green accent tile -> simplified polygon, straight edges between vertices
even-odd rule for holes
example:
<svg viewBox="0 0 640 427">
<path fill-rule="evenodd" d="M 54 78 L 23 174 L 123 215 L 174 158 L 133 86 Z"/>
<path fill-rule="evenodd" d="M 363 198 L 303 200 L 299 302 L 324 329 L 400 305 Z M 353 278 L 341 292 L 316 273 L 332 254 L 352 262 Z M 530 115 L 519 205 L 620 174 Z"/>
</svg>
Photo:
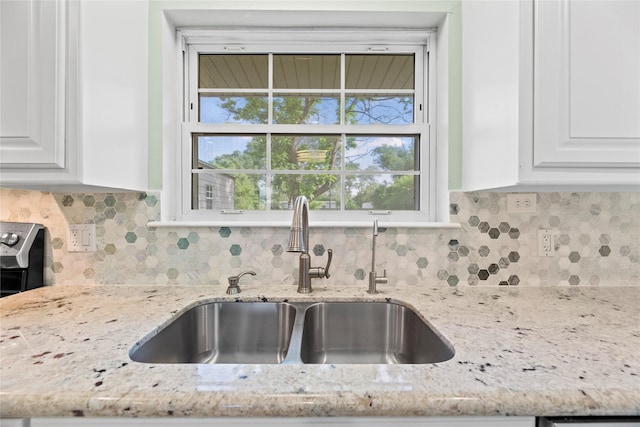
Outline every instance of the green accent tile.
<svg viewBox="0 0 640 427">
<path fill-rule="evenodd" d="M 241 254 L 242 250 L 242 248 L 237 244 L 233 244 L 230 248 L 230 253 L 234 256 L 238 256 Z"/>
<path fill-rule="evenodd" d="M 502 233 L 508 233 L 511 228 L 511 227 L 508 222 L 501 222 L 498 227 L 499 231 Z"/>
<path fill-rule="evenodd" d="M 126 208 L 127 208 L 125 203 L 120 201 L 116 203 L 114 208 L 116 212 L 121 213 L 122 213 L 126 212 Z"/>
<path fill-rule="evenodd" d="M 106 210 L 105 208 L 104 214 L 105 218 L 109 219 L 113 219 L 116 217 L 116 213 L 115 209 L 111 208 L 107 208 Z"/>
<path fill-rule="evenodd" d="M 167 270 L 167 277 L 174 280 L 178 278 L 179 274 L 178 270 L 174 268 L 171 268 Z"/>
<path fill-rule="evenodd" d="M 571 263 L 578 263 L 581 257 L 579 253 L 574 251 L 569 254 L 569 259 Z"/>
<path fill-rule="evenodd" d="M 490 274 L 494 275 L 498 274 L 498 273 L 500 269 L 498 265 L 499 264 L 493 263 L 489 265 L 488 270 Z"/>
<path fill-rule="evenodd" d="M 187 237 L 187 241 L 188 239 L 189 243 L 194 244 L 198 242 L 199 240 L 199 234 L 196 232 L 190 232 Z"/>
<path fill-rule="evenodd" d="M 219 235 L 224 238 L 228 238 L 231 234 L 231 229 L 228 227 L 221 227 L 219 230 Z"/>
<path fill-rule="evenodd" d="M 87 268 L 83 273 L 84 277 L 87 279 L 91 279 L 95 278 L 95 270 L 92 268 Z"/>
<path fill-rule="evenodd" d="M 510 262 L 508 258 L 506 257 L 501 257 L 499 261 L 498 262 L 498 266 L 502 269 L 506 269 L 510 264 Z"/>
<path fill-rule="evenodd" d="M 104 250 L 107 255 L 111 255 L 115 254 L 116 250 L 116 246 L 113 244 L 110 243 L 105 245 Z"/>
<path fill-rule="evenodd" d="M 148 207 L 154 207 L 157 205 L 158 201 L 155 195 L 148 195 L 147 196 L 144 200 Z"/>
<path fill-rule="evenodd" d="M 354 275 L 357 280 L 364 280 L 366 276 L 366 272 L 362 269 L 357 269 Z"/>
<path fill-rule="evenodd" d="M 486 246 L 482 245 L 478 250 L 478 254 L 482 257 L 487 257 L 490 253 L 490 249 Z"/>
<path fill-rule="evenodd" d="M 459 280 L 457 276 L 455 275 L 450 275 L 447 279 L 447 283 L 451 286 L 456 286 L 459 282 Z"/>
<path fill-rule="evenodd" d="M 74 198 L 70 195 L 64 195 L 61 201 L 61 202 L 63 206 L 68 207 L 72 206 L 74 202 Z"/>
<path fill-rule="evenodd" d="M 189 242 L 187 238 L 179 238 L 177 242 L 177 246 L 181 249 L 187 249 L 189 246 Z"/>
<path fill-rule="evenodd" d="M 114 207 L 116 203 L 116 198 L 112 195 L 107 195 L 104 200 L 104 204 L 109 207 Z"/>
<path fill-rule="evenodd" d="M 252 232 L 251 228 L 247 227 L 244 227 L 240 229 L 240 233 L 243 237 L 247 237 L 251 236 Z"/>
<path fill-rule="evenodd" d="M 284 251 L 282 245 L 278 244 L 276 244 L 272 246 L 271 252 L 276 256 L 282 255 L 282 254 Z"/>
<path fill-rule="evenodd" d="M 64 242 L 61 238 L 55 237 L 57 238 L 53 238 L 51 243 L 53 249 L 60 249 L 64 246 Z"/>
<path fill-rule="evenodd" d="M 83 198 L 83 202 L 86 207 L 90 207 L 94 205 L 95 203 L 95 197 L 92 195 L 87 195 Z"/>
<path fill-rule="evenodd" d="M 408 254 L 408 249 L 406 245 L 398 245 L 397 249 L 396 247 L 396 252 L 398 256 L 406 256 L 407 252 Z"/>
<path fill-rule="evenodd" d="M 422 269 L 427 268 L 427 267 L 429 263 L 426 257 L 421 257 L 417 259 L 416 264 L 418 267 L 418 268 Z"/>
<path fill-rule="evenodd" d="M 511 239 L 518 239 L 520 235 L 520 231 L 519 229 L 514 227 L 509 230 L 508 235 L 509 235 Z"/>
<path fill-rule="evenodd" d="M 325 250 L 324 246 L 320 244 L 316 244 L 313 249 L 313 251 L 314 255 L 318 256 L 322 256 L 325 252 Z"/>
<path fill-rule="evenodd" d="M 476 275 L 478 274 L 480 270 L 479 266 L 475 263 L 471 263 L 467 268 L 468 273 L 472 275 Z"/>
<path fill-rule="evenodd" d="M 125 235 L 125 240 L 129 243 L 135 243 L 137 239 L 137 235 L 133 232 L 127 232 Z"/>
</svg>

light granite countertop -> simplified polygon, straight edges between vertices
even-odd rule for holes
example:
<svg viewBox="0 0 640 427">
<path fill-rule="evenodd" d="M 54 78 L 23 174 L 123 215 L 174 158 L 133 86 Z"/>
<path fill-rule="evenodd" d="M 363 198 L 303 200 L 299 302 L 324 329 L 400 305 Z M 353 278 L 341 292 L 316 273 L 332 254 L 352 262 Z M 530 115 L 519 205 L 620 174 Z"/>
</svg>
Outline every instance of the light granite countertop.
<svg viewBox="0 0 640 427">
<path fill-rule="evenodd" d="M 0 299 L 0 417 L 71 416 L 349 416 L 545 415 L 640 415 L 640 287 L 476 288 L 471 287 L 430 289 L 422 286 L 381 287 L 382 293 L 370 297 L 362 287 L 314 284 L 314 294 L 298 295 L 292 285 L 259 286 L 256 279 L 243 284 L 241 294 L 229 298 L 220 286 L 52 286 Z M 209 300 L 236 300 L 248 301 L 394 300 L 412 307 L 454 344 L 456 355 L 444 363 L 421 365 L 242 365 L 238 364 L 198 365 L 145 364 L 131 361 L 127 353 L 138 340 L 198 302 Z"/>
</svg>

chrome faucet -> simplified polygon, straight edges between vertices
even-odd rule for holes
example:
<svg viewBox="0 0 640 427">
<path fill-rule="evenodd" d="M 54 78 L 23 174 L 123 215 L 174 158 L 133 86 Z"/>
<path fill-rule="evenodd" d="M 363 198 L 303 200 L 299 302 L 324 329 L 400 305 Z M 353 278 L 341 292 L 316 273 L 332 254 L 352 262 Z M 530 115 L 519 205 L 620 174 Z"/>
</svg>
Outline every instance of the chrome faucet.
<svg viewBox="0 0 640 427">
<path fill-rule="evenodd" d="M 309 247 L 308 202 L 306 196 L 299 196 L 294 200 L 293 213 L 293 218 L 290 230 L 290 237 L 287 249 L 288 252 L 300 252 L 299 263 L 299 276 L 297 293 L 312 293 L 311 278 L 329 278 L 329 268 L 331 263 L 333 251 L 330 249 L 327 250 L 328 256 L 326 267 L 311 267 L 311 258 L 308 252 Z"/>
<path fill-rule="evenodd" d="M 369 287 L 366 293 L 373 294 L 378 293 L 376 287 L 377 284 L 387 284 L 386 270 L 383 270 L 383 275 L 379 277 L 376 271 L 375 259 L 376 249 L 376 238 L 378 234 L 378 220 L 374 218 L 373 229 L 372 252 L 372 269 L 369 273 Z"/>
</svg>

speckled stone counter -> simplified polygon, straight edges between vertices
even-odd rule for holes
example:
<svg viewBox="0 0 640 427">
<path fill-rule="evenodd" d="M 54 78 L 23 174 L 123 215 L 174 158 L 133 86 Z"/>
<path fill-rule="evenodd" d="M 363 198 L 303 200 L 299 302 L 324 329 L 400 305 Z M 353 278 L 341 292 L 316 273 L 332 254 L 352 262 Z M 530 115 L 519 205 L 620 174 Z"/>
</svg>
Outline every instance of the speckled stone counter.
<svg viewBox="0 0 640 427">
<path fill-rule="evenodd" d="M 457 354 L 445 363 L 423 365 L 165 365 L 132 362 L 127 353 L 140 338 L 200 301 L 237 299 L 223 294 L 224 287 L 136 286 L 54 286 L 0 299 L 0 417 L 69 416 L 285 416 L 540 415 L 640 415 L 640 287 L 573 288 L 465 288 L 385 287 L 379 295 L 371 296 L 359 287 L 315 284 L 313 295 L 297 295 L 294 287 L 244 284 L 238 298 L 245 301 L 384 300 L 389 298 L 414 308 L 452 342 Z"/>
</svg>

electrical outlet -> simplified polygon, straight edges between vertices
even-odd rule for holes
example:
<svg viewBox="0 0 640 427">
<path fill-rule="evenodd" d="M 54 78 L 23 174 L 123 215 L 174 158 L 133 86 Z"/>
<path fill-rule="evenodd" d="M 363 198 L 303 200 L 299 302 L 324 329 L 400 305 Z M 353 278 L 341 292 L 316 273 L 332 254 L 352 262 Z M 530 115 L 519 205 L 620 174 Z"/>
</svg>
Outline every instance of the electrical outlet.
<svg viewBox="0 0 640 427">
<path fill-rule="evenodd" d="M 70 224 L 68 230 L 68 239 L 67 252 L 88 252 L 96 250 L 95 229 L 95 224 Z"/>
<path fill-rule="evenodd" d="M 514 194 L 507 194 L 507 213 L 536 213 L 536 193 L 516 193 Z"/>
<path fill-rule="evenodd" d="M 554 254 L 554 239 L 551 230 L 541 229 L 543 230 L 538 230 L 538 256 L 548 257 L 552 257 Z"/>
</svg>

